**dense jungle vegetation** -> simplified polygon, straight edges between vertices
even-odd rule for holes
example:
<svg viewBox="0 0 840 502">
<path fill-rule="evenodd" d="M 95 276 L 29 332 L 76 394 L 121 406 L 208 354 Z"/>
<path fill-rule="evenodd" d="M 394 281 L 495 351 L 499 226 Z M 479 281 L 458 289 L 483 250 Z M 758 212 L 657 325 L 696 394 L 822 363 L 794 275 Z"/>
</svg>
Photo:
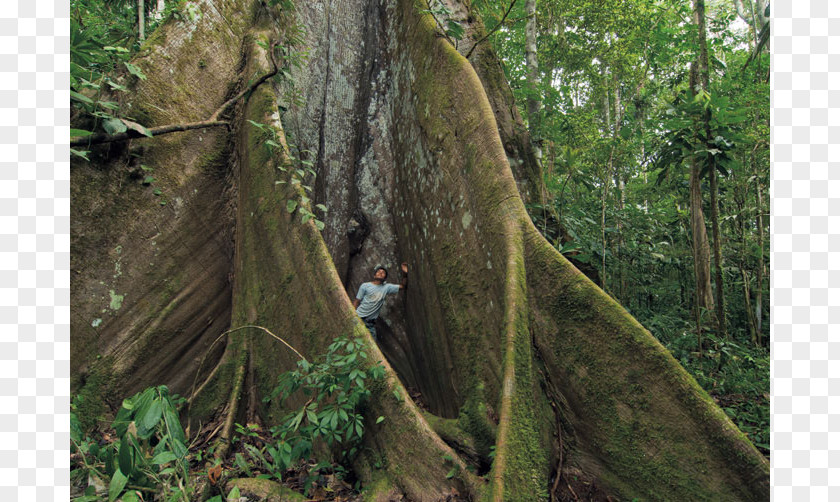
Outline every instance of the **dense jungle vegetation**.
<svg viewBox="0 0 840 502">
<path fill-rule="evenodd" d="M 456 47 L 466 42 L 464 15 L 483 19 L 482 35 L 498 56 L 540 164 L 539 193 L 525 204 L 532 221 L 548 241 L 647 328 L 673 355 L 765 456 L 769 457 L 769 306 L 769 0 L 629 0 L 621 3 L 598 0 L 477 0 L 457 2 L 429 1 L 421 12 L 433 14 L 441 36 Z M 209 442 L 190 441 L 177 417 L 189 404 L 162 385 L 148 388 L 127 399 L 114 417 L 89 412 L 101 409 L 82 394 L 73 399 L 71 425 L 74 500 L 144 500 L 153 493 L 167 500 L 238 499 L 240 485 L 223 492 L 217 484 L 222 469 Z M 364 401 L 383 374 L 381 367 L 365 368 L 356 354 L 368 357 L 361 339 L 337 339 L 324 354 L 283 375 L 270 398 L 281 400 L 302 387 L 319 396 L 272 428 L 236 423 L 232 447 L 233 469 L 243 477 L 273 478 L 309 496 L 356 500 L 359 484 L 343 463 L 312 462 L 320 441 L 340 450 L 342 462 L 362 449 Z M 83 138 L 122 134 L 152 136 L 151 128 L 126 105 L 133 91 L 126 81 L 147 79 L 133 58 L 149 48 L 144 41 L 169 19 L 194 21 L 202 15 L 196 2 L 184 0 L 71 0 L 71 151 L 75 162 L 98 162 L 109 154 L 84 144 Z M 293 30 L 271 81 L 287 83 L 306 62 L 303 34 Z M 133 160 L 132 176 L 151 190 L 161 208 L 172 202 L 153 168 Z M 268 124 L 249 122 L 268 138 L 267 148 L 281 148 Z M 448 479 L 459 476 L 460 463 L 444 456 Z M 312 172 L 312 159 L 299 165 L 298 185 Z M 291 0 L 269 0 L 265 3 L 293 12 Z M 341 405 L 327 404 L 336 388 L 343 388 Z M 303 99 L 297 93 L 286 98 L 289 108 Z M 122 297 L 111 292 L 111 304 L 119 310 Z M 324 223 L 311 211 L 309 218 L 323 231 Z M 200 469 L 204 486 L 189 482 Z M 492 463 L 495 445 L 482 454 Z M 275 46 L 258 41 L 273 55 Z M 392 419 L 374 415 L 375 424 Z"/>
<path fill-rule="evenodd" d="M 705 24 L 709 79 L 706 87 L 698 80 L 692 89 L 692 64 L 702 64 L 698 27 L 692 2 L 629 1 L 515 0 L 508 2 L 475 1 L 482 15 L 535 144 L 542 150 L 544 201 L 528 206 L 537 227 L 565 255 L 597 271 L 598 282 L 671 351 L 763 452 L 769 456 L 769 178 L 769 2 L 744 0 L 706 1 Z M 695 246 L 706 246 L 704 267 L 712 269 L 715 304 L 698 306 Z M 694 239 L 691 222 L 691 168 L 699 173 L 700 203 L 709 239 Z"/>
</svg>

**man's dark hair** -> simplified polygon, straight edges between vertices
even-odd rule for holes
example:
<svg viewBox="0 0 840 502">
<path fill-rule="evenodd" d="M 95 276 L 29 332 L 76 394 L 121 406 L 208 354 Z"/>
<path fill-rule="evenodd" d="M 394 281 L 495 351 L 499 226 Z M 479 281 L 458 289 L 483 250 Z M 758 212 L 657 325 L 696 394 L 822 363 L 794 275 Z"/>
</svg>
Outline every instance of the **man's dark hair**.
<svg viewBox="0 0 840 502">
<path fill-rule="evenodd" d="M 375 268 L 373 272 L 374 276 L 379 270 L 381 270 L 385 271 L 385 279 L 387 279 L 388 274 L 388 270 L 383 266 L 380 265 Z"/>
</svg>

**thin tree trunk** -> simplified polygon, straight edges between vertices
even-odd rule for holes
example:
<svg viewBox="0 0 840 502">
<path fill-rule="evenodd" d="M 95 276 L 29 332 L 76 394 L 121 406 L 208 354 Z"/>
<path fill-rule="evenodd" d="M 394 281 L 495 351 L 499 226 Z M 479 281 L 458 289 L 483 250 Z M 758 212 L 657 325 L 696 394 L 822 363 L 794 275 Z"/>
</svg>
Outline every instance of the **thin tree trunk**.
<svg viewBox="0 0 840 502">
<path fill-rule="evenodd" d="M 702 206 L 702 191 L 700 175 L 703 166 L 697 157 L 693 156 L 691 162 L 690 186 L 691 208 L 691 221 L 693 240 L 698 312 L 696 317 L 702 324 L 703 310 L 713 311 L 714 307 L 709 266 L 710 260 L 710 251 Z M 699 31 L 705 32 L 703 7 L 704 8 L 703 0 L 695 0 L 695 5 L 694 19 Z M 696 93 L 696 84 L 702 79 L 698 73 L 698 64 L 693 64 L 690 79 L 692 96 Z M 698 59 L 701 65 L 703 60 L 701 47 L 701 55 Z M 702 327 L 698 324 L 698 334 L 702 331 Z M 706 76 L 709 69 L 706 64 L 705 70 Z M 703 72 L 702 66 L 699 72 Z"/>
<path fill-rule="evenodd" d="M 619 191 L 618 206 L 619 216 L 616 221 L 617 235 L 617 244 L 616 261 L 618 268 L 618 297 L 622 302 L 625 298 L 626 288 L 625 271 L 621 259 L 621 252 L 624 244 L 623 235 L 622 220 L 621 216 L 623 212 L 625 204 L 625 182 L 621 173 L 616 168 L 615 182 Z M 614 109 L 615 119 L 613 127 L 613 145 L 618 139 L 618 133 L 620 129 L 622 120 L 620 93 L 620 84 L 618 81 L 617 73 L 613 71 L 614 97 Z"/>
<path fill-rule="evenodd" d="M 754 346 L 759 346 L 759 338 L 756 329 L 755 317 L 752 315 L 751 308 L 751 301 L 749 284 L 750 280 L 747 270 L 742 266 L 740 267 L 743 283 L 743 288 L 745 307 L 745 311 L 749 327 L 751 340 Z"/>
<path fill-rule="evenodd" d="M 140 41 L 145 40 L 145 22 L 144 15 L 145 9 L 144 0 L 137 0 L 138 22 L 138 37 Z"/>
<path fill-rule="evenodd" d="M 525 49 L 527 72 L 527 85 L 528 89 L 527 104 L 528 123 L 531 140 L 538 161 L 542 160 L 542 150 L 540 142 L 541 137 L 540 126 L 540 112 L 541 102 L 538 85 L 539 79 L 539 72 L 537 55 L 536 36 L 537 29 L 536 22 L 536 0 L 527 0 L 525 4 L 526 16 L 525 36 L 526 40 Z"/>
<path fill-rule="evenodd" d="M 710 170 L 710 189 L 711 219 L 714 243 L 713 247 L 714 265 L 714 277 L 716 289 L 716 310 L 718 325 L 719 335 L 727 338 L 729 337 L 726 324 L 724 288 L 724 284 L 722 272 L 723 266 L 721 248 L 721 235 L 719 221 L 717 175 L 715 167 L 713 165 Z"/>
<path fill-rule="evenodd" d="M 733 0 L 733 4 L 739 17 L 748 24 L 753 42 L 753 49 L 757 44 L 758 29 L 756 29 L 755 9 L 753 7 L 750 0 Z M 750 13 L 746 12 L 745 2 L 750 4 Z"/>
<path fill-rule="evenodd" d="M 747 319 L 750 332 L 750 338 L 754 345 L 758 346 L 758 336 L 756 328 L 756 320 L 753 313 L 750 289 L 749 264 L 747 260 L 748 254 L 748 243 L 746 227 L 744 223 L 744 211 L 748 198 L 749 186 L 749 182 L 745 182 L 744 186 L 736 185 L 734 192 L 734 201 L 738 218 L 734 218 L 735 230 L 739 234 L 740 244 L 740 252 L 739 267 L 742 277 L 744 285 L 744 314 Z M 746 155 L 744 155 L 743 164 L 746 165 Z"/>
<path fill-rule="evenodd" d="M 609 174 L 612 169 L 612 151 L 606 167 L 606 171 L 603 182 L 601 201 L 601 237 L 602 245 L 601 288 L 606 290 L 606 278 L 607 274 L 606 265 L 606 250 L 607 246 L 605 229 L 606 221 L 606 202 L 610 178 Z"/>
<path fill-rule="evenodd" d="M 719 336 L 728 338 L 726 323 L 726 316 L 723 277 L 722 273 L 721 236 L 719 225 L 718 188 L 716 160 L 711 153 L 706 153 L 706 159 L 709 170 L 710 192 L 711 221 L 714 243 L 713 249 L 714 259 L 714 276 L 717 298 L 716 311 Z M 703 90 L 708 94 L 710 86 L 709 57 L 706 36 L 705 0 L 695 0 L 695 19 L 697 23 L 698 34 L 700 81 Z M 704 142 L 709 150 L 712 146 L 711 127 L 711 112 L 708 108 L 704 114 Z"/>
<path fill-rule="evenodd" d="M 758 230 L 757 238 L 758 242 L 758 265 L 756 277 L 757 277 L 755 314 L 756 322 L 756 327 L 760 341 L 762 338 L 762 319 L 763 311 L 762 307 L 763 291 L 763 282 L 765 269 L 763 252 L 764 246 L 763 200 L 761 182 L 758 173 L 758 166 L 756 161 L 755 167 L 756 171 L 756 190 L 757 200 L 756 223 Z"/>
<path fill-rule="evenodd" d="M 611 146 L 610 152 L 603 179 L 601 202 L 601 232 L 602 254 L 602 268 L 601 285 L 602 289 L 606 290 L 606 280 L 607 276 L 606 263 L 606 250 L 607 246 L 605 229 L 606 227 L 606 202 L 608 194 L 609 185 L 611 178 L 614 146 Z M 606 65 L 603 70 L 604 74 L 605 91 L 604 95 L 605 133 L 609 133 L 611 128 L 610 99 Z"/>
<path fill-rule="evenodd" d="M 702 310 L 711 311 L 714 307 L 709 266 L 710 260 L 710 252 L 702 204 L 701 180 L 699 175 L 701 167 L 697 159 L 692 159 L 690 175 L 690 221 L 692 237 L 692 243 L 694 262 L 696 295 L 695 299 L 698 309 L 696 316 L 698 334 L 702 329 Z"/>
</svg>

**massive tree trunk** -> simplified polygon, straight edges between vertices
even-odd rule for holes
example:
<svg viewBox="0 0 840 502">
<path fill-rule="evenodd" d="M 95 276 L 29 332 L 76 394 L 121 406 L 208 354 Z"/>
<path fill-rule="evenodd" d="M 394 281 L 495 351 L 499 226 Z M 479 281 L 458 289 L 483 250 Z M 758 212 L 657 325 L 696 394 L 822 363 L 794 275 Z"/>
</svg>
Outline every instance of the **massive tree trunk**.
<svg viewBox="0 0 840 502">
<path fill-rule="evenodd" d="M 769 464 L 651 334 L 559 254 L 535 229 L 526 213 L 511 169 L 527 163 L 515 157 L 517 114 L 503 107 L 500 68 L 489 63 L 489 49 L 475 51 L 476 69 L 437 32 L 435 22 L 411 1 L 334 0 L 300 3 L 297 14 L 311 59 L 292 76 L 303 103 L 289 102 L 287 86 L 267 82 L 229 114 L 231 129 L 204 129 L 98 147 L 89 162 L 72 165 L 72 389 L 117 407 L 124 395 L 161 382 L 192 399 L 190 423 L 246 415 L 247 396 L 265 396 L 280 372 L 293 368 L 294 355 L 275 340 L 244 329 L 210 346 L 226 330 L 249 324 L 267 327 L 309 357 L 322 352 L 335 336 L 352 333 L 364 337 L 375 360 L 386 365 L 386 380 L 373 388 L 363 452 L 354 463 L 355 472 L 379 497 L 402 493 L 412 500 L 439 500 L 452 491 L 489 500 L 545 499 L 559 468 L 563 481 L 554 484 L 561 499 L 586 486 L 623 500 L 764 500 L 769 494 Z M 292 26 L 288 16 L 253 0 L 202 0 L 197 18 L 165 25 L 151 36 L 137 62 L 148 79 L 135 82 L 127 110 L 146 126 L 201 120 L 269 68 L 263 40 L 285 38 Z M 394 268 L 401 260 L 411 264 L 411 282 L 406 294 L 384 311 L 380 346 L 370 338 L 347 298 L 378 262 Z M 286 200 L 301 198 L 277 167 L 290 153 L 266 149 L 264 132 L 247 121 L 275 126 L 295 157 L 316 157 L 315 201 L 329 206 L 323 233 L 286 210 Z M 463 428 L 487 463 L 492 445 L 496 452 L 485 481 L 465 468 L 448 478 L 444 454 L 466 467 L 440 428 Z M 407 395 L 405 387 L 419 389 L 432 414 L 424 416 Z M 264 422 L 273 423 L 283 412 L 274 405 L 256 410 Z M 142 180 L 150 171 L 155 179 L 147 187 Z"/>
</svg>

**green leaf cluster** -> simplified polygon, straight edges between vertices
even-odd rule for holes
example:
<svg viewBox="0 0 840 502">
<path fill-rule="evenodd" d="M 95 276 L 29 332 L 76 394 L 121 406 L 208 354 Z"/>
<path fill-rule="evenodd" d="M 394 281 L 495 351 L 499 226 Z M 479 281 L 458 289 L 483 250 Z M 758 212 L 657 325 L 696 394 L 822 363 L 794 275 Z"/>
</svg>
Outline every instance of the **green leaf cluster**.
<svg viewBox="0 0 840 502">
<path fill-rule="evenodd" d="M 108 483 L 107 500 L 141 500 L 136 492 L 137 488 L 159 493 L 164 500 L 175 501 L 190 501 L 192 496 L 192 489 L 189 483 L 186 438 L 179 419 L 175 402 L 183 401 L 170 395 L 167 386 L 149 387 L 124 401 L 112 424 L 117 440 L 104 446 L 88 438 L 82 438 L 78 421 L 71 414 L 71 450 L 79 454 L 79 462 L 71 472 L 71 479 L 78 484 L 86 484 L 85 495 L 75 501 L 100 500 L 101 493 L 97 492 L 97 483 Z"/>
<path fill-rule="evenodd" d="M 336 454 L 337 464 L 325 463 L 338 473 L 345 471 L 343 465 L 350 461 L 358 452 L 360 442 L 365 432 L 364 406 L 370 395 L 369 383 L 384 378 L 384 367 L 379 363 L 371 364 L 361 338 L 339 337 L 332 342 L 326 353 L 312 362 L 305 360 L 299 361 L 295 370 L 281 374 L 275 387 L 265 402 L 277 401 L 281 404 L 292 395 L 299 392 L 309 398 L 303 406 L 292 411 L 271 429 L 272 441 L 259 448 L 246 443 L 245 448 L 251 459 L 277 479 L 282 480 L 285 471 L 302 459 L 308 459 L 317 443 L 322 442 Z M 248 463 L 239 455 L 236 462 L 246 473 L 250 471 Z M 238 430 L 243 437 L 253 436 L 253 431 L 239 426 Z M 378 417 L 375 424 L 381 423 L 385 417 Z"/>
<path fill-rule="evenodd" d="M 148 130 L 130 119 L 121 108 L 121 94 L 128 93 L 132 78 L 143 80 L 147 78 L 141 68 L 129 61 L 140 47 L 135 31 L 137 15 L 133 2 L 114 0 L 71 0 L 70 33 L 70 101 L 74 126 L 71 130 L 71 137 L 86 137 L 99 130 L 113 135 L 131 129 L 151 137 Z M 87 151 L 71 149 L 72 154 L 88 160 Z M 168 1 L 165 13 L 171 12 L 180 2 Z M 158 25 L 157 17 L 150 17 L 149 33 Z M 153 2 L 146 2 L 147 9 L 151 12 Z"/>
</svg>

